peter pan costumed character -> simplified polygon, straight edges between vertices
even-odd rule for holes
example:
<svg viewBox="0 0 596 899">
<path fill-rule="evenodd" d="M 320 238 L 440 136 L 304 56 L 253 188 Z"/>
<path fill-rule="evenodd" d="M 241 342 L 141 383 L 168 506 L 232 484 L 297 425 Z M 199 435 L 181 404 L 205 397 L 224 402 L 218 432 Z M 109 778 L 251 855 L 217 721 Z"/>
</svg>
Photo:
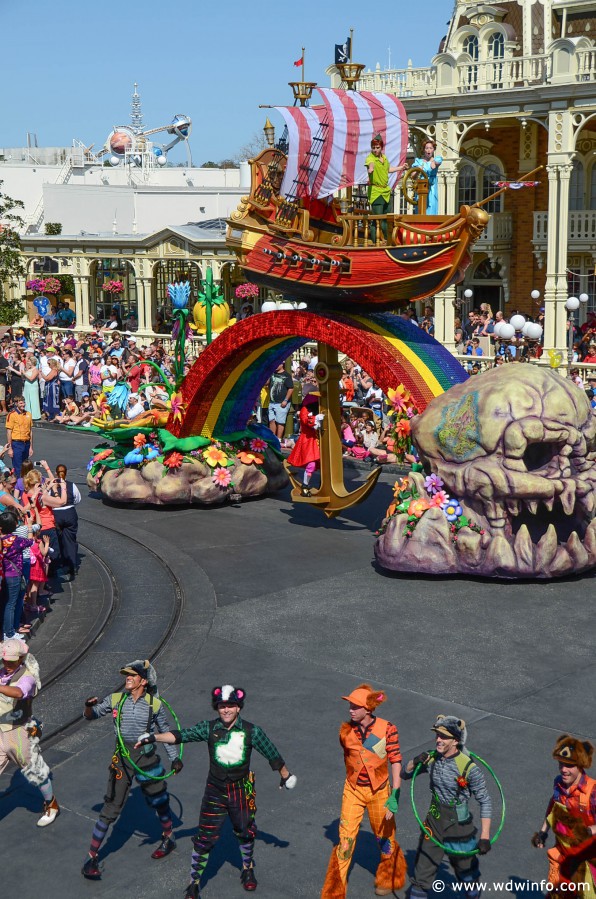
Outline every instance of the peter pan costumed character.
<svg viewBox="0 0 596 899">
<path fill-rule="evenodd" d="M 398 732 L 394 724 L 373 714 L 375 710 L 386 698 L 383 692 L 374 690 L 370 684 L 364 683 L 342 698 L 350 703 L 350 721 L 342 723 L 339 734 L 339 740 L 343 750 L 346 771 L 339 825 L 339 843 L 332 851 L 320 899 L 342 899 L 346 896 L 348 874 L 361 822 L 366 810 L 382 856 L 375 877 L 375 894 L 379 896 L 391 895 L 404 886 L 406 867 L 403 853 L 395 838 L 395 817 L 399 803 L 402 758 L 399 746 Z M 391 766 L 392 788 L 388 779 Z"/>
<path fill-rule="evenodd" d="M 254 774 L 249 767 L 253 748 L 267 759 L 272 769 L 280 773 L 280 788 L 293 789 L 297 777 L 291 775 L 277 749 L 260 727 L 242 719 L 240 715 L 246 696 L 244 689 L 227 684 L 213 688 L 211 705 L 218 713 L 218 719 L 200 721 L 193 727 L 164 733 L 148 735 L 137 745 L 159 742 L 174 744 L 207 741 L 210 761 L 208 777 L 201 806 L 198 830 L 193 840 L 194 848 L 191 860 L 190 882 L 185 893 L 185 899 L 197 899 L 199 895 L 199 883 L 210 853 L 218 838 L 226 817 L 230 818 L 235 835 L 239 841 L 242 860 L 241 882 L 245 891 L 254 891 L 257 887 L 253 857 L 256 832 L 255 815 L 256 811 Z"/>
<path fill-rule="evenodd" d="M 16 637 L 5 640 L 0 646 L 1 661 L 0 666 L 0 775 L 11 762 L 20 769 L 27 782 L 40 789 L 44 802 L 44 812 L 37 822 L 37 826 L 44 827 L 51 824 L 61 812 L 54 795 L 49 769 L 40 752 L 40 724 L 32 717 L 32 702 L 41 687 L 39 666 L 24 641 Z"/>
<path fill-rule="evenodd" d="M 151 859 L 163 859 L 175 849 L 172 818 L 163 765 L 152 744 L 138 747 L 136 741 L 156 729 L 162 732 L 170 731 L 164 705 L 157 694 L 157 678 L 155 670 L 148 660 L 136 660 L 121 669 L 119 673 L 125 677 L 125 691 L 109 694 L 100 702 L 98 697 L 91 697 L 85 701 L 84 717 L 90 720 L 109 715 L 113 718 L 116 735 L 116 744 L 109 769 L 108 780 L 103 806 L 93 831 L 88 856 L 82 868 L 83 877 L 92 880 L 102 879 L 98 859 L 98 853 L 111 824 L 117 820 L 121 813 L 135 778 L 139 784 L 147 805 L 157 813 L 162 831 L 161 842 L 151 855 Z M 171 770 L 176 774 L 182 770 L 183 764 L 173 746 L 167 746 L 166 751 L 171 762 Z"/>
<path fill-rule="evenodd" d="M 549 803 L 541 830 L 533 835 L 531 842 L 535 848 L 544 849 L 550 828 L 555 838 L 555 845 L 547 851 L 549 866 L 548 882 L 554 889 L 548 892 L 550 896 L 567 896 L 575 890 L 588 899 L 596 897 L 596 780 L 586 775 L 585 769 L 591 767 L 594 749 L 590 741 L 582 741 L 566 733 L 558 738 L 552 754 L 559 767 L 559 775 L 555 778 L 553 795 Z"/>
<path fill-rule="evenodd" d="M 465 751 L 467 733 L 464 721 L 453 716 L 439 715 L 434 726 L 436 750 L 431 753 L 423 753 L 407 763 L 402 773 L 404 780 L 411 778 L 417 766 L 421 764 L 421 770 L 429 774 L 432 799 L 420 838 L 415 861 L 415 871 L 411 881 L 410 899 L 426 899 L 427 891 L 431 889 L 438 868 L 446 853 L 459 883 L 466 884 L 466 896 L 477 899 L 481 892 L 478 882 L 480 875 L 477 854 L 464 854 L 476 850 L 480 856 L 490 851 L 490 830 L 492 807 L 484 776 L 481 770 Z M 480 804 L 481 832 L 479 840 L 469 805 L 472 795 Z M 429 833 L 441 846 L 430 840 Z"/>
<path fill-rule="evenodd" d="M 403 170 L 405 165 L 391 167 L 388 159 L 383 152 L 384 142 L 381 134 L 376 134 L 371 141 L 371 152 L 365 159 L 365 164 L 369 178 L 368 198 L 372 214 L 386 216 L 389 211 L 391 192 L 389 184 L 389 174 Z M 380 223 L 385 243 L 387 239 L 387 221 L 384 217 Z M 376 224 L 373 220 L 370 225 L 372 243 L 376 243 Z"/>
</svg>

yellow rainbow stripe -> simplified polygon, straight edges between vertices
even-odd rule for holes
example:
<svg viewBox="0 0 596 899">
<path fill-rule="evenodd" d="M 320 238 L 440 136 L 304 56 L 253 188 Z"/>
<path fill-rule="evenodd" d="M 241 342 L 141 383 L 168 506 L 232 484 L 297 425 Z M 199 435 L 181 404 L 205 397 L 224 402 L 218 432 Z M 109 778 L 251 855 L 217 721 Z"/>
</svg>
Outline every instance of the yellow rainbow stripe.
<svg viewBox="0 0 596 899">
<path fill-rule="evenodd" d="M 430 369 L 423 361 L 420 357 L 407 343 L 391 334 L 391 333 L 380 325 L 366 317 L 351 314 L 347 317 L 357 322 L 365 328 L 381 336 L 397 350 L 408 362 L 412 370 L 415 370 L 417 377 L 425 382 L 433 396 L 438 396 L 444 393 L 444 388 Z"/>
</svg>

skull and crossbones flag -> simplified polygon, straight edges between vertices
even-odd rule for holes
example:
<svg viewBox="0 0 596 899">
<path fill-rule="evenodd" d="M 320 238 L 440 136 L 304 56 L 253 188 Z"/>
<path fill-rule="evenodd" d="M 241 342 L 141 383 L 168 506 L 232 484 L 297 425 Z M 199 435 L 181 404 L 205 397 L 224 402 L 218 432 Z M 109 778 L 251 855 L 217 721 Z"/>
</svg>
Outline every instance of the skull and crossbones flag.
<svg viewBox="0 0 596 899">
<path fill-rule="evenodd" d="M 351 39 L 349 36 L 344 43 L 338 44 L 335 45 L 335 63 L 346 63 L 350 61 L 351 49 Z"/>
</svg>

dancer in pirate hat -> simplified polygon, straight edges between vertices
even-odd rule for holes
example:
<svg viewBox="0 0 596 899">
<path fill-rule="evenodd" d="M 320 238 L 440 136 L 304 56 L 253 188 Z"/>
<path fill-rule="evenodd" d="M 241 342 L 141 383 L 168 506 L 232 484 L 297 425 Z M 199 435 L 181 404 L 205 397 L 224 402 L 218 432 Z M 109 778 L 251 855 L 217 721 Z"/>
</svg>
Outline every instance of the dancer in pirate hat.
<svg viewBox="0 0 596 899">
<path fill-rule="evenodd" d="M 375 875 L 375 892 L 377 896 L 391 895 L 404 885 L 406 868 L 403 852 L 395 839 L 395 814 L 398 808 L 401 778 L 401 755 L 397 728 L 390 722 L 374 715 L 375 710 L 386 698 L 384 693 L 365 683 L 342 698 L 350 703 L 350 720 L 342 724 L 339 735 L 346 767 L 346 778 L 343 791 L 339 831 L 339 843 L 332 851 L 320 899 L 342 899 L 346 896 L 348 874 L 362 818 L 366 810 L 382 856 Z M 389 782 L 389 768 L 391 768 L 392 788 Z"/>
<path fill-rule="evenodd" d="M 277 749 L 260 727 L 244 720 L 240 715 L 246 696 L 242 688 L 230 685 L 216 686 L 212 692 L 212 706 L 218 713 L 217 719 L 200 721 L 193 727 L 165 733 L 147 735 L 137 745 L 161 742 L 172 744 L 204 741 L 208 743 L 210 766 L 201 808 L 197 835 L 193 838 L 194 848 L 191 861 L 191 881 L 185 893 L 185 899 L 197 899 L 199 895 L 199 883 L 210 853 L 218 838 L 226 817 L 230 818 L 235 834 L 239 841 L 242 858 L 241 882 L 246 891 L 254 891 L 257 887 L 253 857 L 256 832 L 255 815 L 256 811 L 254 774 L 249 767 L 253 748 L 267 759 L 272 769 L 280 773 L 280 788 L 292 789 L 296 783 L 296 777 L 290 773 Z"/>
<path fill-rule="evenodd" d="M 155 811 L 159 819 L 162 831 L 162 840 L 150 857 L 161 860 L 172 852 L 176 845 L 172 835 L 173 827 L 164 767 L 151 742 L 139 749 L 135 745 L 140 738 L 148 733 L 169 731 L 170 725 L 162 702 L 157 693 L 157 679 L 155 670 L 148 660 L 136 660 L 121 669 L 119 673 L 125 677 L 125 691 L 110 694 L 101 701 L 95 695 L 85 701 L 84 717 L 90 720 L 109 715 L 113 716 L 116 735 L 116 744 L 109 769 L 108 782 L 103 806 L 93 831 L 88 856 L 82 868 L 83 877 L 97 881 L 102 877 L 97 854 L 111 825 L 120 816 L 134 779 L 139 783 L 147 805 Z M 182 770 L 183 764 L 173 746 L 166 746 L 166 751 L 171 763 L 171 770 L 176 774 Z"/>
<path fill-rule="evenodd" d="M 577 889 L 583 897 L 596 897 L 596 780 L 588 776 L 584 771 L 592 765 L 594 746 L 588 741 L 582 741 L 567 733 L 558 738 L 552 754 L 559 767 L 559 773 L 554 782 L 554 789 L 541 830 L 533 835 L 531 842 L 535 848 L 544 849 L 551 827 L 555 838 L 555 845 L 547 851 L 549 866 L 548 882 L 555 890 L 548 894 L 565 896 Z"/>
</svg>

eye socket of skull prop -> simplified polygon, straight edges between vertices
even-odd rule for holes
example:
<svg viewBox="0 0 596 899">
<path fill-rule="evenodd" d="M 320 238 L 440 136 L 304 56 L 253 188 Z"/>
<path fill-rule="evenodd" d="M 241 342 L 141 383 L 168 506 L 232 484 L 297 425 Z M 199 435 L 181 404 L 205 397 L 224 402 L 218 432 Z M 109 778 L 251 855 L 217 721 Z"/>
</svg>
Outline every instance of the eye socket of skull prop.
<svg viewBox="0 0 596 899">
<path fill-rule="evenodd" d="M 380 566 L 396 570 L 432 573 L 463 573 L 500 577 L 548 578 L 576 573 L 596 566 L 596 524 L 593 520 L 596 479 L 596 417 L 583 390 L 550 369 L 529 365 L 509 365 L 488 371 L 454 387 L 432 401 L 424 412 L 412 421 L 412 435 L 426 469 L 440 476 L 446 492 L 461 504 L 465 517 L 477 525 L 476 531 L 464 526 L 455 533 L 442 512 L 434 507 L 425 513 L 408 539 L 404 533 L 408 517 L 398 513 L 389 518 L 375 548 Z M 424 497 L 424 477 L 413 475 L 413 482 Z"/>
</svg>

